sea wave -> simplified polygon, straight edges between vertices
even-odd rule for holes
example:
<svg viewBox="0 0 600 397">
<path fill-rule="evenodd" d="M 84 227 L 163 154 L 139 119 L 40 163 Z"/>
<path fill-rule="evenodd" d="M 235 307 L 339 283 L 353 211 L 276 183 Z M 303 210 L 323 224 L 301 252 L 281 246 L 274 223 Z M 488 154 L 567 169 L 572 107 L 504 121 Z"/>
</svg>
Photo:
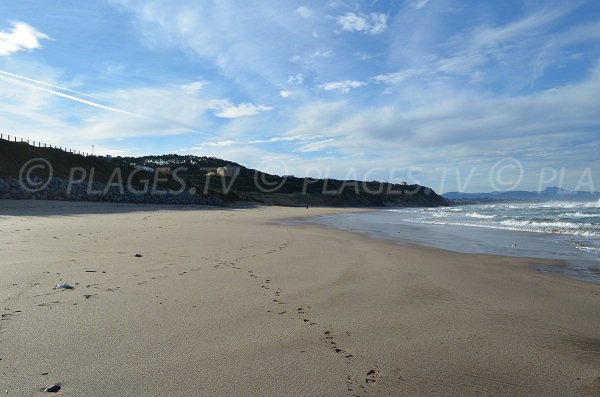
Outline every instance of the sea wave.
<svg viewBox="0 0 600 397">
<path fill-rule="evenodd" d="M 584 207 L 587 208 L 600 208 L 600 199 L 596 202 L 585 203 Z"/>
<path fill-rule="evenodd" d="M 486 215 L 475 212 L 469 212 L 471 213 L 467 213 L 465 216 L 470 218 L 487 219 L 492 219 L 496 217 L 496 215 Z"/>
<path fill-rule="evenodd" d="M 576 245 L 575 243 L 575 247 L 579 250 L 594 254 L 599 255 L 600 255 L 600 247 L 593 247 L 582 244 L 577 243 Z"/>
<path fill-rule="evenodd" d="M 419 223 L 463 226 L 531 232 L 594 237 L 600 236 L 600 213 L 596 208 L 600 203 L 596 202 L 563 202 L 556 201 L 540 203 L 497 203 L 489 205 L 473 205 L 458 207 L 403 209 L 397 212 L 413 213 L 407 217 L 409 221 Z M 462 211 L 455 210 L 462 207 Z"/>
<path fill-rule="evenodd" d="M 588 237 L 593 237 L 600 236 L 600 228 L 596 225 L 589 223 L 581 224 L 577 224 L 569 222 L 540 222 L 513 220 L 506 220 L 499 222 L 485 222 L 479 223 L 466 221 L 452 220 L 443 220 L 435 219 L 419 218 L 417 219 L 405 219 L 405 221 L 416 223 L 457 226 L 462 226 L 509 230 L 517 231 L 541 233 L 574 235 Z"/>
<path fill-rule="evenodd" d="M 559 219 L 560 218 L 575 218 L 579 219 L 584 218 L 593 218 L 600 217 L 600 214 L 588 213 L 583 213 L 578 211 L 576 212 L 567 212 L 558 214 Z"/>
<path fill-rule="evenodd" d="M 503 226 L 513 227 L 518 230 L 537 232 L 560 234 L 570 234 L 586 236 L 596 236 L 600 235 L 600 226 L 590 223 L 581 223 L 557 221 L 553 222 L 549 221 L 527 221 L 510 219 L 500 222 Z"/>
<path fill-rule="evenodd" d="M 595 202 L 563 202 L 557 201 L 530 205 L 530 208 L 562 208 L 566 209 L 583 208 L 600 208 L 600 200 Z"/>
</svg>

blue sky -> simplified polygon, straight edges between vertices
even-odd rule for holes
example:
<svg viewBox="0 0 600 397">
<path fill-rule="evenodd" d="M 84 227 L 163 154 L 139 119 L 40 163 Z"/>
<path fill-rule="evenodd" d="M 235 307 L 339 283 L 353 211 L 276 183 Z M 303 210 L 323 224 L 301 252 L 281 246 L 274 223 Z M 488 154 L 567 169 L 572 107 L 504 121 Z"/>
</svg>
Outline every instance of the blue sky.
<svg viewBox="0 0 600 397">
<path fill-rule="evenodd" d="M 87 151 L 94 145 L 98 153 L 142 155 L 172 153 L 216 156 L 275 173 L 303 176 L 419 182 L 440 191 L 484 191 L 513 188 L 535 190 L 549 185 L 600 191 L 600 1 L 461 1 L 439 0 L 376 1 L 200 1 L 114 0 L 87 2 L 14 0 L 0 2 L 0 128 L 3 132 Z"/>
</svg>

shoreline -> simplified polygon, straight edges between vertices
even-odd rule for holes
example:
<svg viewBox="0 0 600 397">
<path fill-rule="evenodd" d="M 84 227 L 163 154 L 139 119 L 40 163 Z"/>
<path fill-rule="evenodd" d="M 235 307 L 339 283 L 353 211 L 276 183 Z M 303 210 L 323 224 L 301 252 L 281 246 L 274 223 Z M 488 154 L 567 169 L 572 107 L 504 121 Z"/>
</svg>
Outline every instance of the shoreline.
<svg viewBox="0 0 600 397">
<path fill-rule="evenodd" d="M 384 210 L 375 209 L 367 213 L 361 212 L 356 218 L 344 214 L 320 215 L 310 218 L 297 220 L 297 224 L 308 224 L 352 233 L 372 239 L 385 241 L 402 246 L 417 246 L 468 255 L 486 255 L 513 258 L 535 263 L 535 270 L 554 274 L 587 283 L 600 284 L 596 260 L 566 244 L 566 238 L 561 236 L 562 240 L 554 241 L 556 235 L 485 227 L 478 231 L 479 227 L 462 225 L 432 224 L 406 221 L 400 217 L 389 222 Z M 454 240 L 446 236 L 455 236 Z"/>
<path fill-rule="evenodd" d="M 188 209 L 130 205 L 66 203 L 58 209 L 47 203 L 20 202 L 1 212 L 0 219 L 2 250 L 0 297 L 2 308 L 0 326 L 0 388 L 12 395 L 36 395 L 39 389 L 59 382 L 67 395 L 350 395 L 592 395 L 600 394 L 600 286 L 533 270 L 518 264 L 518 258 L 448 252 L 434 248 L 400 245 L 344 231 L 312 225 L 292 226 L 278 223 L 286 219 L 353 210 L 325 208 L 285 208 L 277 207 Z M 52 289 L 57 282 L 68 282 L 76 287 L 71 292 Z M 3 222 L 5 214 L 29 214 Z"/>
<path fill-rule="evenodd" d="M 498 259 L 508 259 L 516 267 L 520 267 L 526 270 L 555 277 L 566 278 L 579 283 L 594 284 L 598 284 L 597 282 L 576 278 L 560 273 L 535 269 L 535 266 L 544 266 L 552 268 L 564 268 L 568 266 L 568 262 L 564 260 L 521 256 L 500 255 L 491 253 L 465 253 L 437 247 L 417 242 L 403 242 L 394 240 L 388 237 L 378 237 L 372 236 L 367 232 L 347 230 L 326 225 L 315 223 L 300 217 L 299 216 L 293 225 L 299 227 L 316 228 L 325 231 L 333 231 L 349 235 L 374 241 L 379 241 L 411 250 L 419 251 L 419 250 L 435 252 L 441 256 L 445 253 L 469 256 L 473 256 L 486 257 Z"/>
</svg>

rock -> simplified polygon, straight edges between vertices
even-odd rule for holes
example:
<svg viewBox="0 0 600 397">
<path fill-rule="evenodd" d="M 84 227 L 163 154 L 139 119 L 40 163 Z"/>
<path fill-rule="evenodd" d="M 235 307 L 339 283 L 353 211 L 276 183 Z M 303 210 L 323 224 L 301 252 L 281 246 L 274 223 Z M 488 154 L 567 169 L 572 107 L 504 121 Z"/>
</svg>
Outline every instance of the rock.
<svg viewBox="0 0 600 397">
<path fill-rule="evenodd" d="M 58 384 L 56 384 L 44 389 L 44 392 L 53 393 L 57 393 L 61 390 L 61 386 Z"/>
<path fill-rule="evenodd" d="M 143 257 L 143 255 L 138 253 L 136 253 L 135 256 L 136 257 L 141 258 L 139 257 Z"/>
<path fill-rule="evenodd" d="M 154 204 L 197 205 L 224 206 L 224 201 L 218 197 L 210 196 L 204 196 L 195 193 L 185 192 L 178 193 L 169 191 L 159 194 L 144 193 L 140 194 L 113 186 L 107 189 L 107 185 L 94 181 L 91 186 L 86 183 L 69 185 L 68 178 L 54 177 L 47 182 L 44 189 L 32 192 L 24 188 L 16 178 L 0 178 L 0 199 L 23 199 L 85 201 Z"/>
<path fill-rule="evenodd" d="M 0 179 L 0 194 L 5 194 L 10 192 L 11 188 L 9 184 L 5 182 L 1 177 Z"/>
</svg>

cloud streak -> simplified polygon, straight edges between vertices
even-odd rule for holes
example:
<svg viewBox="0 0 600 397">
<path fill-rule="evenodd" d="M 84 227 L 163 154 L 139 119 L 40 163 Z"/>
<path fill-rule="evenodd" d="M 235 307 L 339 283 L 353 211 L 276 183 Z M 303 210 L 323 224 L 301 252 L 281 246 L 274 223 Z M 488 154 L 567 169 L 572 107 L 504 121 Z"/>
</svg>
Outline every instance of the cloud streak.
<svg viewBox="0 0 600 397">
<path fill-rule="evenodd" d="M 0 80 L 8 82 L 15 85 L 36 90 L 50 94 L 59 97 L 83 104 L 93 107 L 130 116 L 137 117 L 143 117 L 143 116 L 130 112 L 101 104 L 80 98 L 47 88 L 46 88 L 20 80 L 8 77 L 4 75 L 0 75 Z"/>
<path fill-rule="evenodd" d="M 0 74 L 1 74 L 19 79 L 25 80 L 31 82 L 49 87 L 54 88 L 65 91 L 92 98 L 99 99 L 97 97 L 77 91 L 63 87 L 54 85 L 44 82 L 15 74 L 0 70 Z"/>
<path fill-rule="evenodd" d="M 318 87 L 326 91 L 339 91 L 342 93 L 349 93 L 353 89 L 362 87 L 367 86 L 367 83 L 359 81 L 349 80 L 342 80 L 344 81 L 332 82 L 326 83 L 322 85 Z"/>
</svg>

